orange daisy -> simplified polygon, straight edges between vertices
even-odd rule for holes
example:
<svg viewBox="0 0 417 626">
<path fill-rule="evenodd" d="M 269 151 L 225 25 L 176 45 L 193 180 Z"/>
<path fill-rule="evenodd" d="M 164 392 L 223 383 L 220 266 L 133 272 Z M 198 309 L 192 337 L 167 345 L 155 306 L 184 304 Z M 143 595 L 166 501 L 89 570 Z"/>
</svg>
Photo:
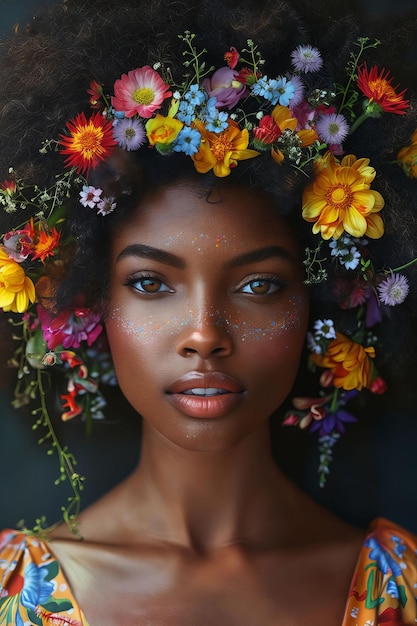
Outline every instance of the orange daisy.
<svg viewBox="0 0 417 626">
<path fill-rule="evenodd" d="M 355 389 L 360 390 L 364 387 L 369 388 L 372 380 L 372 365 L 370 359 L 375 357 L 375 351 L 373 347 L 368 347 L 364 348 L 362 345 L 352 341 L 347 337 L 341 333 L 337 332 L 334 340 L 330 342 L 325 355 L 313 354 L 310 357 L 314 363 L 320 367 L 329 368 L 334 375 L 333 384 L 336 388 L 342 388 L 346 390 L 351 390 Z"/>
<path fill-rule="evenodd" d="M 371 183 L 374 179 L 376 174 L 375 169 L 369 166 L 369 159 L 358 159 L 353 155 L 346 155 L 340 162 L 328 151 L 316 165 L 316 176 L 312 183 L 306 188 L 303 195 L 302 216 L 307 222 L 314 222 L 312 231 L 316 234 L 320 232 L 323 239 L 327 240 L 331 238 L 338 239 L 345 231 L 355 237 L 367 236 L 374 239 L 380 238 L 383 234 L 384 228 L 382 219 L 378 214 L 384 206 L 384 200 L 380 193 L 370 189 Z"/>
<path fill-rule="evenodd" d="M 111 121 L 107 120 L 102 116 L 101 112 L 97 111 L 87 120 L 84 113 L 78 114 L 75 119 L 69 121 L 66 125 L 70 135 L 61 135 L 59 143 L 64 147 L 60 152 L 68 155 L 65 162 L 68 167 L 75 167 L 78 173 L 87 173 L 91 168 L 95 168 L 99 163 L 109 157 L 116 143 L 113 137 Z"/>
</svg>

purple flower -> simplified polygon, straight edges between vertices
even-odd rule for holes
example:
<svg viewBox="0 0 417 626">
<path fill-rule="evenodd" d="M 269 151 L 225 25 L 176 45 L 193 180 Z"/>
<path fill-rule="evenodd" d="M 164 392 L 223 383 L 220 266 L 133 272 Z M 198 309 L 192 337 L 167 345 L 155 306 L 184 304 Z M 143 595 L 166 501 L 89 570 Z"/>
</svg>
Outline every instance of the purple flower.
<svg viewBox="0 0 417 626">
<path fill-rule="evenodd" d="M 294 74 L 291 74 L 287 77 L 290 81 L 295 89 L 293 96 L 290 102 L 290 109 L 300 104 L 303 100 L 304 96 L 305 86 L 300 77 Z"/>
<path fill-rule="evenodd" d="M 318 49 L 309 45 L 303 46 L 299 45 L 291 54 L 292 62 L 293 66 L 297 71 L 306 73 L 318 71 L 322 66 L 322 59 Z"/>
<path fill-rule="evenodd" d="M 215 97 L 217 101 L 215 107 L 219 108 L 225 107 L 231 109 L 236 106 L 239 101 L 246 93 L 246 86 L 237 80 L 238 73 L 226 66 L 218 69 L 211 78 L 207 78 L 203 80 L 202 85 L 210 97 Z"/>
<path fill-rule="evenodd" d="M 409 290 L 408 280 L 404 275 L 391 273 L 391 274 L 387 276 L 385 280 L 380 283 L 377 288 L 378 290 L 379 300 L 384 304 L 390 306 L 395 306 L 404 302 L 408 294 Z"/>
<path fill-rule="evenodd" d="M 333 413 L 326 413 L 322 420 L 318 421 L 313 421 L 309 430 L 312 432 L 319 430 L 320 432 L 320 436 L 327 435 L 335 431 L 342 434 L 345 432 L 345 423 L 352 423 L 358 420 L 351 414 L 343 410 L 339 410 Z"/>
<path fill-rule="evenodd" d="M 103 197 L 97 205 L 97 214 L 99 214 L 105 216 L 110 213 L 116 208 L 116 204 L 115 199 L 114 197 Z"/>
<path fill-rule="evenodd" d="M 349 128 L 348 124 L 344 116 L 336 113 L 331 113 L 329 114 L 322 114 L 316 124 L 316 130 L 321 140 L 328 144 L 334 145 L 342 143 L 348 134 Z"/>
<path fill-rule="evenodd" d="M 139 120 L 132 118 L 125 118 L 116 123 L 113 128 L 113 137 L 121 148 L 130 151 L 138 150 L 145 142 L 146 138 L 146 134 L 142 124 Z"/>
</svg>

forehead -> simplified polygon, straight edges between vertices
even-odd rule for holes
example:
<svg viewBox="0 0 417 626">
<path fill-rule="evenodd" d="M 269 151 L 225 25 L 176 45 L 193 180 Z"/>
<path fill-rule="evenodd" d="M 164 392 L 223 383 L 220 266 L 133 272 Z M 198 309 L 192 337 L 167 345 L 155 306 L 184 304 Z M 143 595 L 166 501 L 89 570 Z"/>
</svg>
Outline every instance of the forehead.
<svg viewBox="0 0 417 626">
<path fill-rule="evenodd" d="M 204 242 L 217 242 L 220 247 L 226 244 L 237 246 L 249 245 L 253 246 L 282 244 L 298 253 L 299 246 L 286 220 L 279 213 L 279 208 L 270 196 L 257 190 L 241 186 L 221 184 L 208 188 L 196 183 L 188 182 L 165 187 L 145 196 L 138 207 L 116 232 L 113 239 L 115 253 L 122 246 L 135 241 L 156 246 L 165 246 L 183 240 L 198 242 L 204 247 Z"/>
</svg>

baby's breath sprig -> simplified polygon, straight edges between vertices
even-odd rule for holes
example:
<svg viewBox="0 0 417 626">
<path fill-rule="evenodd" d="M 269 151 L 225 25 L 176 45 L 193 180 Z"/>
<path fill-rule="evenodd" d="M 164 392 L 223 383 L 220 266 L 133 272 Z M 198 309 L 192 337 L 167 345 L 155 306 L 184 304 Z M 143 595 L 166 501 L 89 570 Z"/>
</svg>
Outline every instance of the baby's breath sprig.
<svg viewBox="0 0 417 626">
<path fill-rule="evenodd" d="M 243 48 L 240 57 L 240 61 L 246 64 L 253 72 L 254 76 L 256 76 L 260 70 L 259 66 L 264 65 L 265 61 L 259 51 L 257 46 L 252 39 L 247 39 L 247 48 Z M 249 59 L 243 57 L 242 54 L 246 52 L 249 56 Z"/>
<path fill-rule="evenodd" d="M 327 279 L 327 271 L 324 266 L 328 258 L 319 258 L 320 253 L 323 242 L 322 239 L 314 249 L 308 247 L 305 248 L 306 257 L 303 263 L 306 269 L 306 278 L 303 282 L 307 285 L 317 284 Z"/>
<path fill-rule="evenodd" d="M 189 49 L 184 50 L 182 54 L 185 58 L 183 65 L 187 68 L 192 67 L 194 72 L 193 76 L 187 75 L 188 81 L 183 86 L 185 92 L 189 86 L 195 82 L 200 85 L 202 79 L 209 74 L 215 69 L 213 65 L 206 69 L 206 63 L 201 57 L 208 52 L 204 47 L 199 53 L 193 43 L 194 38 L 195 40 L 195 34 L 187 30 L 183 35 L 178 35 L 179 38 L 187 45 Z"/>
</svg>

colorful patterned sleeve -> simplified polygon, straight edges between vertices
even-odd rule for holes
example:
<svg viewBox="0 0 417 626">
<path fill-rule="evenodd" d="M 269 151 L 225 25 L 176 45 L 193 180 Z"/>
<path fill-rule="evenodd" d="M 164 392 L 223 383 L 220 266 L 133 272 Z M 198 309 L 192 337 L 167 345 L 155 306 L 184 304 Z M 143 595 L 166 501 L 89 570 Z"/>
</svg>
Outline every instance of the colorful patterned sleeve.
<svg viewBox="0 0 417 626">
<path fill-rule="evenodd" d="M 31 624 L 38 626 L 64 625 L 81 626 L 89 626 L 78 606 L 69 586 L 57 561 L 50 552 L 47 544 L 39 539 L 14 531 L 6 531 L 0 532 L 0 625 L 5 626 L 24 626 Z"/>
<path fill-rule="evenodd" d="M 375 626 L 380 624 L 386 626 L 403 626 L 417 623 L 417 537 L 399 526 L 380 517 L 373 523 L 362 547 L 350 591 L 344 619 L 342 626 Z"/>
</svg>

